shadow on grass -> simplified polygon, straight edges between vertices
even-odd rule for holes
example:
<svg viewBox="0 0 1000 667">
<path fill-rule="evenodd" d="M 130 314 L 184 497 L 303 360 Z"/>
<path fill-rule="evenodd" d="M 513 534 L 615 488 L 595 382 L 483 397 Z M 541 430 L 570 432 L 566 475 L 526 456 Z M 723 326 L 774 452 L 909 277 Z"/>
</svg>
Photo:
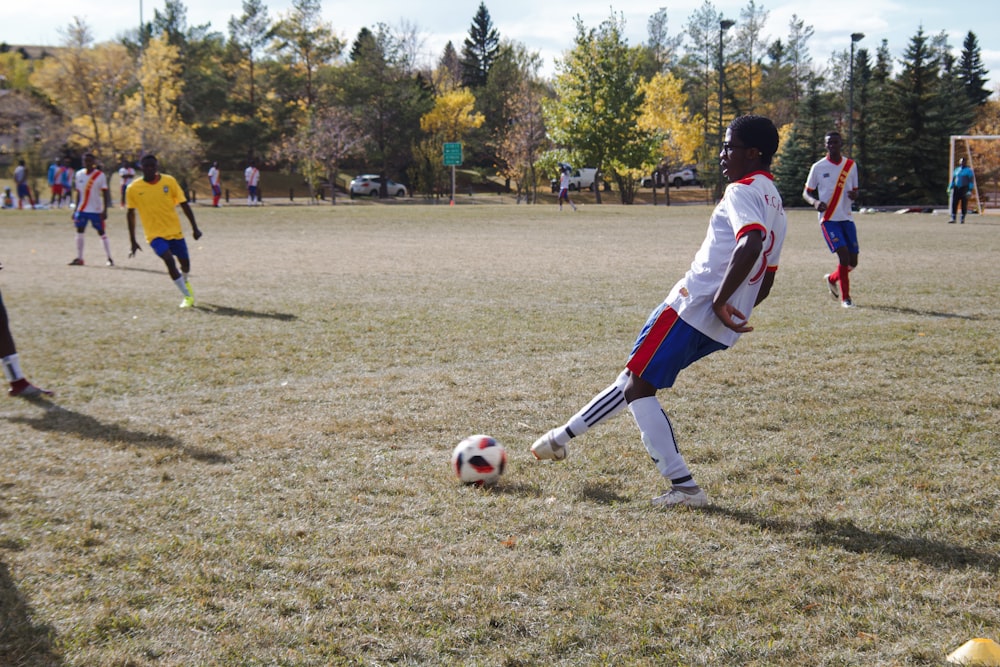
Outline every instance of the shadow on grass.
<svg viewBox="0 0 1000 667">
<path fill-rule="evenodd" d="M 198 303 L 196 307 L 199 310 L 222 316 L 268 319 L 272 319 L 280 321 L 294 321 L 298 319 L 297 316 L 289 314 L 269 312 L 269 313 L 245 310 L 229 307 L 203 303 Z"/>
<path fill-rule="evenodd" d="M 56 432 L 74 435 L 84 439 L 106 442 L 110 444 L 122 443 L 133 446 L 176 449 L 191 458 L 208 464 L 227 463 L 231 460 L 223 455 L 202 448 L 185 446 L 182 442 L 173 436 L 147 433 L 128 429 L 117 425 L 104 423 L 90 416 L 67 409 L 44 400 L 33 401 L 45 409 L 44 413 L 37 417 L 6 417 L 7 421 L 28 426 L 42 432 Z"/>
<path fill-rule="evenodd" d="M 58 666 L 64 664 L 54 648 L 55 632 L 50 626 L 43 624 L 36 625 L 32 623 L 30 607 L 21 595 L 11 577 L 8 566 L 0 560 L 0 665 L 28 665 L 41 667 Z"/>
<path fill-rule="evenodd" d="M 985 318 L 974 315 L 964 315 L 953 313 L 949 313 L 934 311 L 926 311 L 903 307 L 878 305 L 862 305 L 864 309 L 898 314 L 947 319 L 959 319 L 973 321 L 977 321 Z"/>
<path fill-rule="evenodd" d="M 806 524 L 800 524 L 788 521 L 765 519 L 747 512 L 715 507 L 708 510 L 731 517 L 742 523 L 778 534 L 799 535 L 823 545 L 836 547 L 854 553 L 885 554 L 904 559 L 914 559 L 936 568 L 962 569 L 972 567 L 994 574 L 1000 571 L 1000 555 L 993 552 L 981 551 L 959 545 L 921 537 L 906 537 L 883 531 L 869 531 L 855 525 L 853 521 L 820 519 Z"/>
</svg>

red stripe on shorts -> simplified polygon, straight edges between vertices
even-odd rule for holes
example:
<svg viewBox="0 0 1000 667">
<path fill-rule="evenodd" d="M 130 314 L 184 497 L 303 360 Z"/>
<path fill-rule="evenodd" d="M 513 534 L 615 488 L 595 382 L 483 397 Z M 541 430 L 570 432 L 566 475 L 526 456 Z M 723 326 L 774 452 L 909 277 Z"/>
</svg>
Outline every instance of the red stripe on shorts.
<svg viewBox="0 0 1000 667">
<path fill-rule="evenodd" d="M 627 363 L 628 369 L 641 377 L 649 364 L 679 318 L 678 313 L 670 307 L 666 307 L 659 315 L 638 347 Z"/>
</svg>

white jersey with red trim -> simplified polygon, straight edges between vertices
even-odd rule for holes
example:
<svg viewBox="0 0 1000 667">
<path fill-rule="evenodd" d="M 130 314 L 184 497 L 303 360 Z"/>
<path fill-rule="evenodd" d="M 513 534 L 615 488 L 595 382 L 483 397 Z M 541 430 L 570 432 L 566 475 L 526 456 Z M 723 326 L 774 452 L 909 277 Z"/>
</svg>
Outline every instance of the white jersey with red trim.
<svg viewBox="0 0 1000 667">
<path fill-rule="evenodd" d="M 817 191 L 819 200 L 829 204 L 836 188 L 837 183 L 847 157 L 843 155 L 837 164 L 825 157 L 812 165 L 806 183 L 806 189 Z M 858 177 L 857 164 L 853 163 L 847 175 L 840 198 L 835 208 L 827 219 L 833 221 L 853 221 L 852 206 L 853 200 L 848 196 L 848 192 L 858 188 Z M 818 218 L 823 219 L 824 213 L 820 213 Z"/>
<path fill-rule="evenodd" d="M 764 232 L 763 250 L 747 278 L 728 301 L 749 319 L 756 301 L 765 273 L 776 271 L 787 228 L 786 214 L 770 173 L 758 171 L 728 185 L 722 199 L 712 213 L 707 234 L 687 273 L 673 288 L 665 301 L 687 323 L 709 337 L 728 346 L 733 345 L 741 335 L 725 326 L 712 309 L 713 300 L 723 281 L 738 242 L 742 236 L 755 229 Z"/>
<path fill-rule="evenodd" d="M 105 211 L 105 203 L 103 191 L 109 189 L 105 174 L 97 169 L 89 173 L 84 168 L 76 172 L 75 181 L 75 186 L 80 195 L 78 212 L 91 213 L 101 213 Z"/>
</svg>

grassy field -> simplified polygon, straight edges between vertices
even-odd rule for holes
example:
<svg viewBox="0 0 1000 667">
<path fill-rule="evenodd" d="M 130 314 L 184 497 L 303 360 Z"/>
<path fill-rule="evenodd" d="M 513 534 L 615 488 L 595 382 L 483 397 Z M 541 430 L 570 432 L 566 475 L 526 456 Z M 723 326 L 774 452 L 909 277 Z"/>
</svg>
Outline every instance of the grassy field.
<svg viewBox="0 0 1000 667">
<path fill-rule="evenodd" d="M 664 489 L 627 414 L 573 442 L 567 462 L 533 462 L 527 448 L 539 434 L 561 423 L 615 377 L 644 318 L 683 273 L 704 235 L 709 207 L 583 206 L 576 214 L 553 206 L 363 206 L 195 209 L 205 236 L 191 245 L 198 309 L 179 311 L 180 296 L 150 248 L 129 261 L 124 215 L 116 210 L 110 227 L 117 267 L 105 268 L 97 235 L 88 230 L 85 267 L 66 267 L 76 249 L 66 211 L 0 212 L 0 285 L 27 376 L 58 393 L 52 401 L 1 400 L 0 414 L 0 665 L 149 666 L 230 665 L 943 665 L 946 654 L 974 636 L 1000 640 L 1000 462 L 1000 297 L 1000 218 L 976 217 L 962 227 L 941 215 L 861 215 L 862 265 L 852 276 L 855 311 L 839 308 L 820 281 L 834 267 L 810 211 L 795 211 L 773 296 L 754 314 L 755 333 L 686 370 L 675 389 L 660 393 L 689 463 L 713 503 L 704 511 L 661 511 L 648 502 Z M 451 449 L 465 434 L 489 432 L 509 448 L 509 472 L 493 490 L 462 487 L 447 466 Z"/>
</svg>

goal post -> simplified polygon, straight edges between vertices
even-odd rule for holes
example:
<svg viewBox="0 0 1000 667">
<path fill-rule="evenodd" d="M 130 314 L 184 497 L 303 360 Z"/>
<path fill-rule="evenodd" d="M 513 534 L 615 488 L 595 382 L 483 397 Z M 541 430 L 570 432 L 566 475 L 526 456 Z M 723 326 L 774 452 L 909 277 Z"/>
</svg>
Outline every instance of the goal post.
<svg viewBox="0 0 1000 667">
<path fill-rule="evenodd" d="M 949 185 L 958 159 L 965 157 L 969 167 L 973 169 L 973 188 L 971 194 L 974 198 L 977 213 L 982 216 L 984 207 L 980 194 L 974 156 L 984 154 L 973 150 L 972 142 L 979 141 L 991 141 L 1000 140 L 1000 135 L 950 135 L 949 169 L 948 178 Z"/>
</svg>

